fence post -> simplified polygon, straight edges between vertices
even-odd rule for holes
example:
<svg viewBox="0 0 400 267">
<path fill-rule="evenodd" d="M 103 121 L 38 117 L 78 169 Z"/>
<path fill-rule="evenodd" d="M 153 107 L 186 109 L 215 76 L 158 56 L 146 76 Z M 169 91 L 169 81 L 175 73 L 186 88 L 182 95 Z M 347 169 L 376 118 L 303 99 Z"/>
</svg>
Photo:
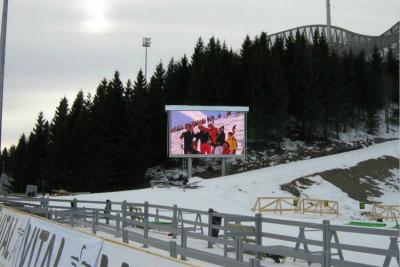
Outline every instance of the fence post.
<svg viewBox="0 0 400 267">
<path fill-rule="evenodd" d="M 236 261 L 243 262 L 243 241 L 242 237 L 238 236 L 235 239 L 235 247 Z"/>
<path fill-rule="evenodd" d="M 53 216 L 53 211 L 54 210 L 50 209 L 48 215 L 48 219 L 51 220 L 52 220 Z"/>
<path fill-rule="evenodd" d="M 112 204 L 112 202 L 108 200 L 106 200 L 105 208 L 104 212 L 106 223 L 107 224 L 109 224 L 109 219 L 111 211 L 110 207 Z"/>
<path fill-rule="evenodd" d="M 116 237 L 119 237 L 120 229 L 120 213 L 117 213 L 116 216 L 116 233 L 117 231 Z"/>
<path fill-rule="evenodd" d="M 208 212 L 208 236 L 209 238 L 212 237 L 212 227 L 213 223 L 212 225 L 213 215 L 213 209 L 209 209 Z M 213 248 L 212 243 L 212 242 L 210 239 L 208 242 L 208 248 Z"/>
<path fill-rule="evenodd" d="M 44 198 L 42 195 L 40 199 L 40 204 L 39 208 L 44 208 Z"/>
<path fill-rule="evenodd" d="M 330 221 L 328 220 L 323 220 L 323 254 L 324 258 L 322 267 L 331 267 L 331 250 L 330 243 L 331 239 L 330 226 Z"/>
<path fill-rule="evenodd" d="M 182 228 L 181 231 L 181 247 L 182 249 L 186 249 L 187 247 L 187 232 L 185 228 Z M 186 260 L 186 255 L 185 257 L 184 252 L 182 252 L 181 257 L 182 260 Z"/>
<path fill-rule="evenodd" d="M 96 211 L 93 211 L 92 224 L 92 233 L 95 234 L 96 234 Z"/>
<path fill-rule="evenodd" d="M 77 209 L 77 205 L 78 203 L 76 198 L 74 198 L 73 201 L 73 205 L 72 209 Z"/>
<path fill-rule="evenodd" d="M 169 256 L 174 258 L 178 258 L 177 257 L 176 242 L 172 240 L 170 240 L 169 243 Z"/>
<path fill-rule="evenodd" d="M 123 233 L 122 238 L 123 236 L 123 242 L 125 243 L 129 243 L 128 236 L 128 231 L 124 229 L 123 228 Z"/>
<path fill-rule="evenodd" d="M 96 225 L 99 224 L 99 211 L 98 210 L 94 211 L 96 212 L 96 218 L 95 219 Z"/>
<path fill-rule="evenodd" d="M 249 261 L 249 266 L 252 267 L 260 267 L 261 265 L 260 266 L 260 261 L 258 259 L 250 258 Z"/>
<path fill-rule="evenodd" d="M 126 221 L 125 223 L 126 215 L 126 206 L 127 206 L 126 202 L 127 204 L 126 200 L 124 200 L 121 205 L 122 224 L 122 228 L 123 230 L 126 226 Z"/>
<path fill-rule="evenodd" d="M 261 246 L 262 246 L 262 214 L 260 213 L 256 213 L 255 216 L 255 225 L 256 235 L 255 237 L 256 245 Z M 260 250 L 259 252 L 258 250 L 256 253 L 256 259 L 260 260 L 259 261 L 262 259 Z"/>
<path fill-rule="evenodd" d="M 70 223 L 71 227 L 74 227 L 74 223 L 75 211 L 76 213 L 75 209 L 73 209 L 71 210 L 70 219 Z"/>
<path fill-rule="evenodd" d="M 149 223 L 149 204 L 146 200 L 146 202 L 144 202 L 144 219 L 143 217 L 144 225 L 144 238 L 147 239 L 148 239 Z M 148 246 L 145 244 L 143 244 L 143 247 L 147 248 Z"/>
<path fill-rule="evenodd" d="M 173 217 L 172 226 L 175 231 L 174 232 L 172 235 L 174 240 L 175 238 L 176 240 L 178 226 L 177 213 L 177 206 L 175 203 L 173 206 Z"/>
<path fill-rule="evenodd" d="M 223 229 L 224 241 L 226 241 L 227 239 L 227 231 L 228 233 L 227 229 L 229 220 L 228 219 L 229 216 L 225 214 L 223 217 Z M 223 244 L 224 250 L 224 257 L 227 257 L 228 255 L 228 245 L 224 242 L 224 246 Z M 221 224 L 222 226 L 222 223 Z"/>
</svg>

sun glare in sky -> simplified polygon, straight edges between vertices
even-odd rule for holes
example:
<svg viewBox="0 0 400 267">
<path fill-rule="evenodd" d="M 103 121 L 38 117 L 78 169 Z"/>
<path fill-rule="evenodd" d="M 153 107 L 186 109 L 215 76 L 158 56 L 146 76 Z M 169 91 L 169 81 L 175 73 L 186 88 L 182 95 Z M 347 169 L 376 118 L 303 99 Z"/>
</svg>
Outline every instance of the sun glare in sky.
<svg viewBox="0 0 400 267">
<path fill-rule="evenodd" d="M 85 0 L 83 3 L 87 15 L 87 19 L 84 22 L 84 27 L 85 31 L 91 32 L 94 33 L 102 33 L 107 31 L 110 27 L 110 22 L 107 20 L 106 15 L 106 1 L 104 0 Z"/>
</svg>

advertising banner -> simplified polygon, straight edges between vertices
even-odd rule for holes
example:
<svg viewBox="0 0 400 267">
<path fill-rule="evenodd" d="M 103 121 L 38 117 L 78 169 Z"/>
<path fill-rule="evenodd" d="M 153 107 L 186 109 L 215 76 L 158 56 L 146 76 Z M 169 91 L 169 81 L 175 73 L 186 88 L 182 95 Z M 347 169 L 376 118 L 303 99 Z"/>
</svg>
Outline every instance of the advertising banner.
<svg viewBox="0 0 400 267">
<path fill-rule="evenodd" d="M 184 264 L 177 261 L 152 254 L 139 250 L 110 242 L 104 240 L 102 251 L 99 262 L 98 267 L 123 267 L 146 266 L 161 266 L 165 267 L 180 266 L 185 266 Z"/>
<path fill-rule="evenodd" d="M 0 205 L 0 266 L 15 266 L 15 265 L 22 241 L 24 236 L 25 230 L 30 218 L 30 216 L 4 208 Z"/>
<path fill-rule="evenodd" d="M 166 106 L 166 110 L 169 111 L 169 127 L 168 131 L 169 147 L 169 157 L 244 157 L 246 152 L 246 111 L 249 108 L 221 107 L 204 107 L 182 106 Z"/>
<path fill-rule="evenodd" d="M 58 225 L 45 220 L 40 220 L 32 216 L 26 228 L 25 234 L 18 257 L 16 266 L 22 267 L 37 266 L 52 266 L 50 267 L 76 266 L 93 267 L 97 265 L 97 261 L 102 247 L 102 240 L 93 236 Z"/>
</svg>

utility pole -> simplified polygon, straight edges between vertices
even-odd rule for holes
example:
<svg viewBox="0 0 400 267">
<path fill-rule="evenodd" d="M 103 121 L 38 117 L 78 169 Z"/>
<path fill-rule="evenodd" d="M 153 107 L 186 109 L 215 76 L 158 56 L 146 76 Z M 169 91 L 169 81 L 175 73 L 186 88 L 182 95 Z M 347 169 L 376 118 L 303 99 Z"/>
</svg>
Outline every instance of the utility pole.
<svg viewBox="0 0 400 267">
<path fill-rule="evenodd" d="M 331 37 L 331 24 L 330 7 L 330 0 L 326 0 L 326 7 L 327 23 L 327 39 L 328 45 L 331 45 L 332 38 Z"/>
<path fill-rule="evenodd" d="M 2 21 L 1 28 L 0 55 L 0 149 L 1 151 L 2 139 L 2 118 L 3 102 L 3 98 L 4 76 L 5 60 L 6 38 L 7 21 L 8 7 L 8 0 L 3 0 Z"/>
<path fill-rule="evenodd" d="M 143 40 L 142 46 L 145 47 L 145 79 L 147 83 L 147 48 L 150 47 L 151 43 L 151 38 L 147 37 L 144 37 Z"/>
</svg>

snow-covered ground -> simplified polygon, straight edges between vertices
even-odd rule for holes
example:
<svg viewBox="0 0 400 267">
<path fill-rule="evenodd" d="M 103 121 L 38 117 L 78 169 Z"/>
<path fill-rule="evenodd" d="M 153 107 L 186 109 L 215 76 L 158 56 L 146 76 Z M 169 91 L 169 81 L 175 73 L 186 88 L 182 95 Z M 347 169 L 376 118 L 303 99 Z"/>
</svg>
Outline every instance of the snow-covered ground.
<svg viewBox="0 0 400 267">
<path fill-rule="evenodd" d="M 314 174 L 320 172 L 337 168 L 344 169 L 352 167 L 363 161 L 388 156 L 400 158 L 399 147 L 399 141 L 395 140 L 344 153 L 294 162 L 228 176 L 211 179 L 192 178 L 190 182 L 198 182 L 199 189 L 183 189 L 178 187 L 164 188 L 152 188 L 115 192 L 82 195 L 74 196 L 79 199 L 103 201 L 107 199 L 114 201 L 142 202 L 147 201 L 152 204 L 171 205 L 176 204 L 180 207 L 204 210 L 211 208 L 220 212 L 247 215 L 255 215 L 251 209 L 254 205 L 257 196 L 291 196 L 288 192 L 282 191 L 279 185 L 290 182 L 299 177 L 307 176 L 316 183 L 301 191 L 301 194 L 314 198 L 332 200 L 339 200 L 340 217 L 329 215 L 324 217 L 288 213 L 282 215 L 264 214 L 265 217 L 282 218 L 293 220 L 315 222 L 321 223 L 323 219 L 330 219 L 332 224 L 345 224 L 354 219 L 361 219 L 358 201 L 351 198 L 338 187 Z M 356 245 L 377 246 L 384 249 L 389 247 L 389 238 L 385 237 L 340 233 L 339 237 L 341 242 Z M 360 261 L 368 264 L 381 265 L 384 257 L 355 253 L 345 252 L 345 260 Z M 384 193 L 378 200 L 386 204 L 400 204 L 398 189 L 386 187 L 383 182 L 381 186 Z M 267 224 L 266 229 L 273 233 L 283 233 L 293 236 L 298 236 L 298 228 L 272 224 Z M 307 263 L 300 261 L 287 261 L 283 266 L 292 267 L 297 266 L 306 267 Z M 310 239 L 321 240 L 321 232 L 310 232 L 305 235 Z M 282 241 L 269 239 L 264 242 L 273 245 L 281 245 Z M 194 243 L 190 245 L 199 249 L 206 249 L 203 243 Z M 274 264 L 269 258 L 262 263 L 268 266 Z M 392 170 L 393 176 L 399 176 L 399 169 Z M 398 266 L 393 259 L 390 266 Z M 167 239 L 166 235 L 161 235 L 163 239 Z M 399 179 L 394 179 L 398 184 Z M 388 224 L 391 228 L 394 224 Z"/>
<path fill-rule="evenodd" d="M 323 157 L 288 163 L 252 171 L 211 179 L 192 178 L 189 182 L 198 182 L 199 189 L 183 189 L 178 187 L 164 188 L 151 188 L 116 192 L 82 195 L 76 196 L 80 199 L 91 200 L 101 200 L 110 199 L 114 201 L 148 202 L 156 204 L 171 205 L 176 204 L 181 207 L 205 210 L 209 208 L 226 213 L 235 213 L 245 215 L 254 214 L 251 210 L 255 203 L 257 196 L 291 196 L 291 194 L 281 190 L 280 185 L 290 182 L 297 178 L 336 168 L 342 169 L 349 168 L 369 159 L 373 159 L 385 156 L 391 156 L 399 158 L 399 141 L 396 140 L 370 146 L 362 149 Z M 338 200 L 341 212 L 339 220 L 347 220 L 360 217 L 358 202 L 347 195 L 334 185 L 317 176 L 310 178 L 317 182 L 301 193 L 311 198 Z M 386 204 L 399 204 L 399 192 L 394 189 L 385 188 L 381 201 Z M 394 176 L 399 174 L 398 170 L 393 170 Z M 294 215 L 283 215 L 292 217 Z"/>
</svg>

